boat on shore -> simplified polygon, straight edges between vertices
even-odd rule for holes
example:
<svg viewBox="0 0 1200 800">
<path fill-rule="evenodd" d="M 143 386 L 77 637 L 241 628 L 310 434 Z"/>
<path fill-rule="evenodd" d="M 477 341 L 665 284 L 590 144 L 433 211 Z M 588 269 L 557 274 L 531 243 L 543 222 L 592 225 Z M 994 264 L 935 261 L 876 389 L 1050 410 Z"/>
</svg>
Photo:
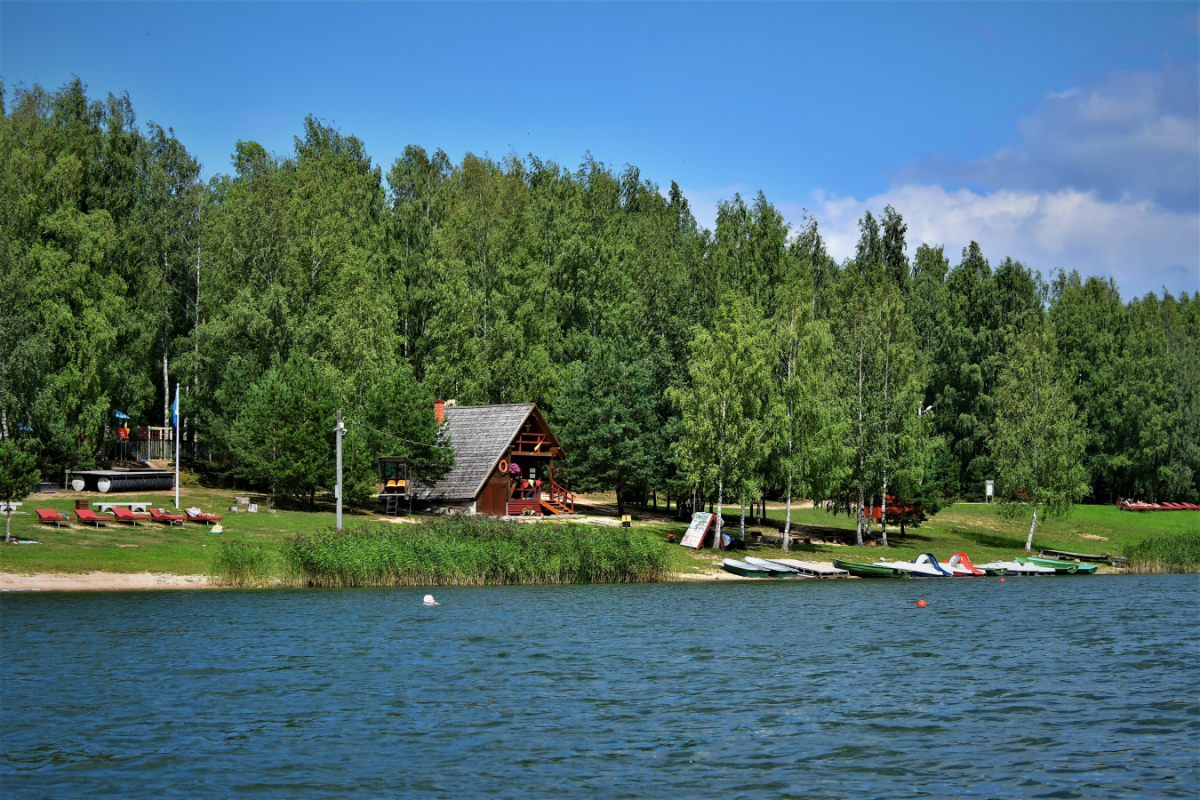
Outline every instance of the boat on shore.
<svg viewBox="0 0 1200 800">
<path fill-rule="evenodd" d="M 986 576 L 986 572 L 975 567 L 965 553 L 954 553 L 947 562 L 941 562 L 941 566 L 952 573 L 956 577 L 975 577 Z"/>
<path fill-rule="evenodd" d="M 922 565 L 932 569 L 941 576 L 946 577 L 952 577 L 955 575 L 946 567 L 931 553 L 923 553 L 916 558 L 913 563 L 917 565 Z"/>
<path fill-rule="evenodd" d="M 766 578 L 771 576 L 771 572 L 742 561 L 727 558 L 722 560 L 722 568 L 726 571 L 741 577 L 754 578 Z"/>
<path fill-rule="evenodd" d="M 781 559 L 771 559 L 772 563 L 794 568 L 801 576 L 821 578 L 845 578 L 850 576 L 845 570 L 839 569 L 827 563 L 819 562 L 812 562 L 783 558 Z"/>
<path fill-rule="evenodd" d="M 857 577 L 866 578 L 888 578 L 903 577 L 907 574 L 891 566 L 844 561 L 839 559 L 834 559 L 833 563 L 836 568 L 844 570 Z"/>
<path fill-rule="evenodd" d="M 1057 574 L 1053 568 L 1039 566 L 1034 564 L 1025 564 L 1018 561 L 997 561 L 979 565 L 979 568 L 990 574 L 1005 574 L 1011 576 L 1044 576 Z M 1004 569 L 1003 573 L 997 572 Z"/>
<path fill-rule="evenodd" d="M 743 559 L 745 563 L 765 570 L 770 573 L 771 577 L 782 578 L 793 578 L 802 577 L 799 572 L 795 568 L 768 560 L 750 556 L 748 556 Z"/>
<path fill-rule="evenodd" d="M 1020 562 L 1054 569 L 1057 574 L 1078 574 L 1091 575 L 1097 572 L 1098 566 L 1094 564 L 1086 564 L 1074 561 L 1034 557 L 1025 558 L 1020 557 L 1015 560 Z"/>
<path fill-rule="evenodd" d="M 923 563 L 919 564 L 914 562 L 896 561 L 887 561 L 882 559 L 875 564 L 891 568 L 910 577 L 945 577 L 943 572 L 928 565 Z"/>
</svg>

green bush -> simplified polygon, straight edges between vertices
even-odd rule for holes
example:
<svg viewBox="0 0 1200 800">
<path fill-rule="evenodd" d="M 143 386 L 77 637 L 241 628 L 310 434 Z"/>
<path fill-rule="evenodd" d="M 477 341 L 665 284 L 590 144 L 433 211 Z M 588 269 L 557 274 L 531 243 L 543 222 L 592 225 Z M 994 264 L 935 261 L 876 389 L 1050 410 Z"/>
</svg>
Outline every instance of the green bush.
<svg viewBox="0 0 1200 800">
<path fill-rule="evenodd" d="M 282 557 L 300 585 L 313 586 L 485 585 L 650 582 L 664 580 L 668 570 L 669 546 L 659 538 L 630 530 L 567 524 L 520 524 L 487 518 L 464 517 L 413 525 L 369 524 L 357 526 L 340 533 L 332 530 L 292 536 L 283 544 Z"/>
<path fill-rule="evenodd" d="M 1151 535 L 1139 543 L 1128 548 L 1126 554 L 1131 572 L 1148 573 L 1175 573 L 1200 571 L 1200 530 L 1176 533 L 1159 533 Z"/>
</svg>

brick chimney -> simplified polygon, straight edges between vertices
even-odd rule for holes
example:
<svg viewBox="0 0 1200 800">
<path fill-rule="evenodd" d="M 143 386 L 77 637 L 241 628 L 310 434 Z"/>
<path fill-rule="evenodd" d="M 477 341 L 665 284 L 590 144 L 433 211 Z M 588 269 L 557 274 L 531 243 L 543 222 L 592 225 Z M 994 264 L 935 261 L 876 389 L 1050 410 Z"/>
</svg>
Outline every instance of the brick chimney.
<svg viewBox="0 0 1200 800">
<path fill-rule="evenodd" d="M 445 401 L 439 398 L 435 400 L 434 406 L 435 416 L 438 424 L 440 425 L 445 422 Z"/>
</svg>

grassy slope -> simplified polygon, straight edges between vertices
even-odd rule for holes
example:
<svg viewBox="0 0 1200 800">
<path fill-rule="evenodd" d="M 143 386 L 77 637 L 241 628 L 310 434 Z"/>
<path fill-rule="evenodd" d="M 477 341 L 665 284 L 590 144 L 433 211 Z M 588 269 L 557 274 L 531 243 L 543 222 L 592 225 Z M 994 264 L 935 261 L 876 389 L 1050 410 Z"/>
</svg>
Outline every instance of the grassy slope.
<svg viewBox="0 0 1200 800">
<path fill-rule="evenodd" d="M 335 518 L 328 505 L 317 511 L 282 510 L 275 514 L 232 514 L 221 511 L 233 503 L 234 491 L 186 488 L 180 497 L 184 507 L 194 505 L 224 515 L 226 533 L 218 537 L 199 525 L 172 528 L 154 523 L 133 528 L 122 525 L 98 530 L 79 526 L 57 529 L 37 524 L 33 508 L 49 508 L 70 513 L 76 499 L 147 499 L 169 509 L 173 504 L 172 492 L 142 492 L 125 496 L 65 493 L 31 497 L 13 518 L 13 534 L 42 541 L 42 545 L 0 545 L 0 572 L 85 572 L 89 571 L 199 573 L 207 571 L 215 541 L 239 538 L 274 550 L 288 533 L 320 530 L 332 525 Z M 944 559 L 954 552 L 965 551 L 978 563 L 1021 554 L 1029 520 L 1003 520 L 992 506 L 960 504 L 944 510 L 918 528 L 909 528 L 907 537 L 893 539 L 895 546 L 885 551 L 878 547 L 857 548 L 823 544 L 794 546 L 793 557 L 827 561 L 834 558 L 873 561 L 883 555 L 908 560 L 927 550 Z M 1200 512 L 1119 512 L 1108 506 L 1079 506 L 1071 519 L 1040 522 L 1033 547 L 1086 552 L 1123 552 L 1126 546 L 1140 541 L 1151 533 L 1200 529 Z M 820 509 L 795 509 L 792 514 L 800 535 L 826 528 L 853 529 L 853 521 L 845 516 L 833 516 Z M 675 568 L 684 571 L 712 568 L 721 558 L 710 551 L 697 554 L 675 547 Z M 637 522 L 637 526 L 663 535 L 683 533 L 684 524 Z M 780 549 L 751 545 L 752 553 L 766 557 L 782 555 Z M 375 513 L 350 511 L 348 516 L 360 519 L 376 519 Z M 782 518 L 783 511 L 770 510 L 770 517 Z"/>
</svg>

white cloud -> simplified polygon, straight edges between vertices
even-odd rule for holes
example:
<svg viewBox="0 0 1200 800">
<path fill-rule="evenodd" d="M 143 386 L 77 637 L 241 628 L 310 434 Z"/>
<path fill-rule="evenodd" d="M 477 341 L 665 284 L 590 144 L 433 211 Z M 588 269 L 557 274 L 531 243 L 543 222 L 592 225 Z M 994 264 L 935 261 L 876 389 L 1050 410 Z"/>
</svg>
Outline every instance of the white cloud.
<svg viewBox="0 0 1200 800">
<path fill-rule="evenodd" d="M 799 225 L 806 207 L 819 222 L 831 254 L 839 260 L 853 255 L 858 236 L 857 223 L 867 209 L 878 215 L 889 203 L 907 220 L 910 256 L 920 242 L 943 245 L 952 263 L 957 263 L 962 248 L 974 239 L 994 264 L 1009 256 L 1046 275 L 1059 268 L 1115 278 L 1126 297 L 1167 288 L 1173 292 L 1200 290 L 1200 74 L 1193 64 L 1179 68 L 1168 65 L 1161 73 L 1119 72 L 1109 74 L 1094 86 L 1048 93 L 1017 126 L 1015 143 L 973 161 L 942 153 L 918 159 L 893 174 L 890 189 L 863 200 L 817 189 L 809 193 L 810 201 L 776 203 L 787 219 Z M 687 193 L 699 222 L 712 228 L 718 201 L 746 188 L 734 185 L 725 189 Z"/>
<path fill-rule="evenodd" d="M 1182 68 L 1167 66 L 1161 73 L 1113 72 L 1091 88 L 1049 93 L 1028 116 L 1018 121 L 1016 143 L 978 159 L 960 159 L 946 152 L 919 158 L 890 176 L 896 184 L 925 183 L 964 185 L 985 190 L 1057 191 L 1067 189 L 1094 193 L 1107 202 L 1128 197 L 1151 200 L 1169 209 L 1195 211 L 1200 203 L 1200 88 L 1197 71 L 1192 64 Z"/>
<path fill-rule="evenodd" d="M 920 242 L 943 245 L 952 264 L 957 263 L 961 249 L 973 240 L 978 242 L 993 265 L 1008 255 L 1047 276 L 1054 269 L 1079 270 L 1081 274 L 1113 276 L 1127 298 L 1166 287 L 1173 292 L 1200 290 L 1200 213 L 1166 209 L 1150 201 L 1126 197 L 1115 201 L 1102 200 L 1096 193 L 1067 189 L 1051 192 L 1001 190 L 983 194 L 966 189 L 948 190 L 939 185 L 905 184 L 864 200 L 813 192 L 811 203 L 804 204 L 817 220 L 831 254 L 839 260 L 853 256 L 858 236 L 857 222 L 868 209 L 877 215 L 890 203 L 907 221 L 910 256 Z M 804 212 L 800 203 L 783 203 L 778 206 L 790 221 L 797 223 Z"/>
</svg>

